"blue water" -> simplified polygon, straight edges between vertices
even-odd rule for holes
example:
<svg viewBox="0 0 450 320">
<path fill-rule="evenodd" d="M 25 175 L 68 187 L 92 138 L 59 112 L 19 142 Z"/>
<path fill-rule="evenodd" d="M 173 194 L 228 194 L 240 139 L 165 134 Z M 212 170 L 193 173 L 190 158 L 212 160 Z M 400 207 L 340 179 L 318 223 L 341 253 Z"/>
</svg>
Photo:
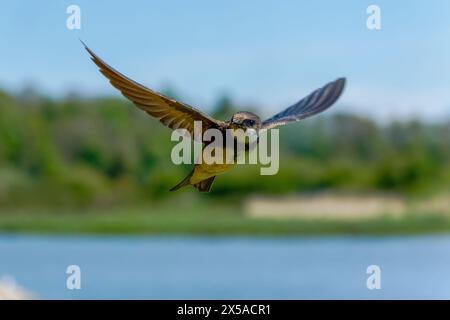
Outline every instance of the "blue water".
<svg viewBox="0 0 450 320">
<path fill-rule="evenodd" d="M 450 236 L 368 238 L 358 237 L 296 238 L 245 238 L 227 237 L 219 238 L 197 237 L 74 237 L 14 235 L 0 235 L 0 275 L 12 275 L 18 284 L 34 292 L 39 298 L 76 299 L 134 298 L 139 299 L 322 299 L 389 299 L 422 298 L 450 299 Z M 67 290 L 66 285 L 66 267 L 75 264 L 81 267 L 81 290 Z M 366 267 L 374 264 L 381 267 L 381 290 L 368 290 L 366 286 L 367 276 Z"/>
</svg>

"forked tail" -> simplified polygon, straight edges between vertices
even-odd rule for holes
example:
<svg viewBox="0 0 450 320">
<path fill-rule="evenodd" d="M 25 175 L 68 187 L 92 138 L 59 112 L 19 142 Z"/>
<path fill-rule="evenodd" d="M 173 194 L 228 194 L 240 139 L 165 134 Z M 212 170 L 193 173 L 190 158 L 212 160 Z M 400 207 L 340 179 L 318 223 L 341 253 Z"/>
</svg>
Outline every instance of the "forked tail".
<svg viewBox="0 0 450 320">
<path fill-rule="evenodd" d="M 194 185 L 194 187 L 198 189 L 201 192 L 210 192 L 212 185 L 216 177 L 217 176 L 213 176 Z"/>
<path fill-rule="evenodd" d="M 215 179 L 215 176 L 214 176 L 207 179 L 193 185 L 196 188 L 201 192 L 209 192 Z M 182 181 L 172 188 L 171 187 L 170 191 L 175 191 L 187 185 L 190 185 L 190 179 L 194 172 L 192 169 L 191 173 L 186 176 Z"/>
</svg>

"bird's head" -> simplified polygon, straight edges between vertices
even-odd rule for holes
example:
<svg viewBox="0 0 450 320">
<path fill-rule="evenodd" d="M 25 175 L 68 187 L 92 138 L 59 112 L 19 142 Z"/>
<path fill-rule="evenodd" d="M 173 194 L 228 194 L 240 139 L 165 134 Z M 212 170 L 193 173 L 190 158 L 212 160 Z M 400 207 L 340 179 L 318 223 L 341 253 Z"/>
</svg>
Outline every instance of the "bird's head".
<svg viewBox="0 0 450 320">
<path fill-rule="evenodd" d="M 260 129 L 261 125 L 261 119 L 256 115 L 250 112 L 242 111 L 241 111 L 234 114 L 231 119 L 230 122 L 233 128 L 238 129 L 253 129 L 257 131 Z"/>
</svg>

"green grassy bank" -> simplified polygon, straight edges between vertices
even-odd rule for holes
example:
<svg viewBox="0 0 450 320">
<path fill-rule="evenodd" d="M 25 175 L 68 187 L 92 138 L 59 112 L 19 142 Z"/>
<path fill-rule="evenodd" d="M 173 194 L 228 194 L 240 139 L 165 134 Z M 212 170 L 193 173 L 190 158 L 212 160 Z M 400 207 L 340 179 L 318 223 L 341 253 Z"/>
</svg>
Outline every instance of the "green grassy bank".
<svg viewBox="0 0 450 320">
<path fill-rule="evenodd" d="M 77 210 L 72 209 L 68 210 L 20 209 L 1 209 L 0 214 L 0 232 L 48 233 L 63 234 L 134 234 L 167 235 L 272 235 L 282 236 L 303 235 L 334 235 L 339 234 L 364 235 L 413 234 L 450 232 L 450 217 L 443 215 L 420 213 L 407 214 L 401 217 L 381 216 L 374 218 L 358 220 L 290 219 L 252 218 L 244 215 L 238 207 L 222 205 L 206 206 L 172 206 L 165 204 L 151 207 Z"/>
</svg>

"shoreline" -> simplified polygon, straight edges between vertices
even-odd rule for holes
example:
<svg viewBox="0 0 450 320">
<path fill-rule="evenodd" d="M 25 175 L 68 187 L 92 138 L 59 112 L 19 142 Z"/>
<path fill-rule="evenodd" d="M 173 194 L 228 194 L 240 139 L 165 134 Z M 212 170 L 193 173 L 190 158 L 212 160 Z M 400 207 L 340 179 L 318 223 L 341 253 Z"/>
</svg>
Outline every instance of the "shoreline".
<svg viewBox="0 0 450 320">
<path fill-rule="evenodd" d="M 57 211 L 53 210 L 12 210 L 0 213 L 0 233 L 11 234 L 25 233 L 34 234 L 101 235 L 129 235 L 192 236 L 272 236 L 276 237 L 291 236 L 300 236 L 347 235 L 351 236 L 370 235 L 376 236 L 391 235 L 441 234 L 450 233 L 450 216 L 433 213 L 423 213 L 411 212 L 401 216 L 383 215 L 375 217 L 349 220 L 314 218 L 307 218 L 283 219 L 249 216 L 235 208 L 221 207 L 212 211 L 205 207 L 181 209 L 153 208 L 122 208 L 111 210 L 98 210 L 94 209 L 84 210 Z"/>
</svg>

